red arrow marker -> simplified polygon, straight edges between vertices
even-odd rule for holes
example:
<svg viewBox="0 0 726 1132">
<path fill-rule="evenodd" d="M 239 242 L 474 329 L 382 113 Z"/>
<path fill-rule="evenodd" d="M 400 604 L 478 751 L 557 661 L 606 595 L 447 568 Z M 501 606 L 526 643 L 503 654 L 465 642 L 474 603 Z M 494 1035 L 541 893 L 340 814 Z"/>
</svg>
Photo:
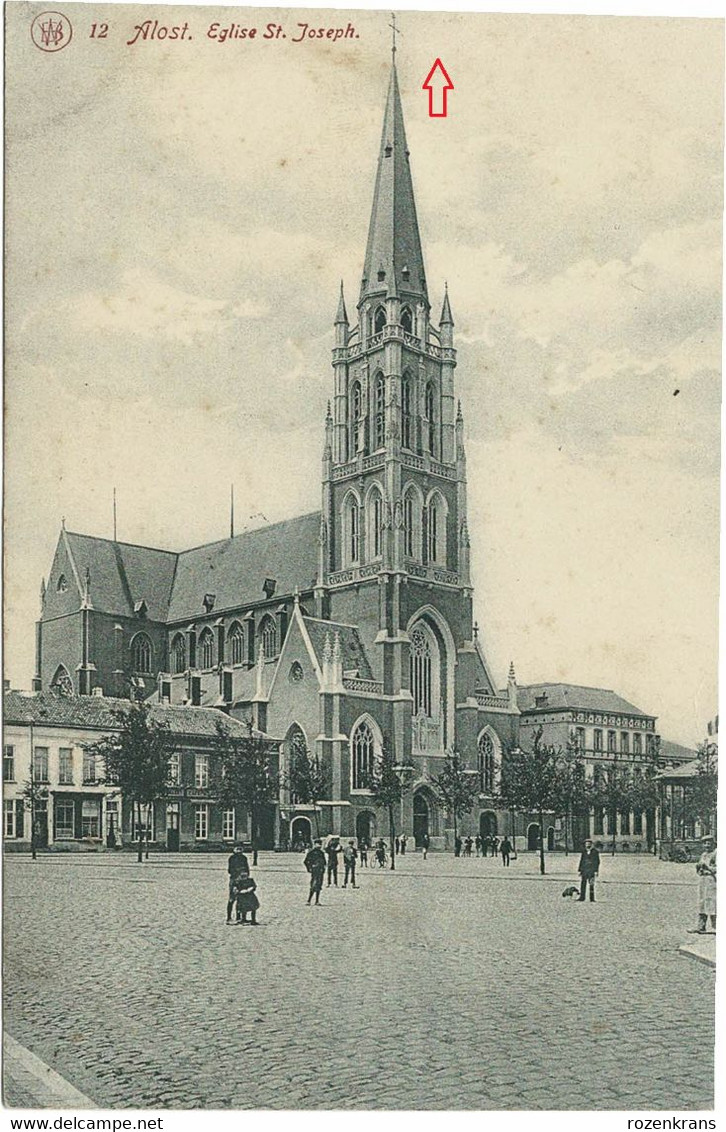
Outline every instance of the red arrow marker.
<svg viewBox="0 0 726 1132">
<path fill-rule="evenodd" d="M 429 117 L 447 117 L 447 92 L 454 89 L 454 85 L 440 59 L 437 57 L 425 81 L 422 85 L 422 89 L 428 90 L 429 96 Z"/>
</svg>

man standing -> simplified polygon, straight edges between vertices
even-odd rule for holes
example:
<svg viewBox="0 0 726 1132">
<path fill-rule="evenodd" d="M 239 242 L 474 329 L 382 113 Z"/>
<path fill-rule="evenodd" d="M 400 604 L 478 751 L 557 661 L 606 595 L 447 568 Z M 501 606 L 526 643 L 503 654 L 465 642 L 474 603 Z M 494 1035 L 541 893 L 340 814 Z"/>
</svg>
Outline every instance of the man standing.
<svg viewBox="0 0 726 1132">
<path fill-rule="evenodd" d="M 400 839 L 400 851 L 401 855 L 405 855 L 406 851 L 407 840 L 407 836 L 404 832 Z"/>
<path fill-rule="evenodd" d="M 327 848 L 327 885 L 331 886 L 331 877 L 336 887 L 338 884 L 338 855 L 340 852 L 340 845 L 337 837 L 332 837 L 328 843 Z"/>
<path fill-rule="evenodd" d="M 353 840 L 350 840 L 348 844 L 343 850 L 344 870 L 344 878 L 343 887 L 347 887 L 350 878 L 352 888 L 357 886 L 355 880 L 355 872 L 357 855 L 357 851 Z"/>
<path fill-rule="evenodd" d="M 242 844 L 236 844 L 228 860 L 228 867 L 229 881 L 227 911 L 227 924 L 233 924 L 232 913 L 237 893 L 237 882 L 244 876 L 249 876 L 249 863 Z"/>
<path fill-rule="evenodd" d="M 587 839 L 584 844 L 584 848 L 581 854 L 578 869 L 581 878 L 579 902 L 584 902 L 586 889 L 589 885 L 589 897 L 591 902 L 595 901 L 594 887 L 595 879 L 599 873 L 600 861 L 598 850 L 594 848 L 591 840 Z"/>
<path fill-rule="evenodd" d="M 507 834 L 505 835 L 500 843 L 499 850 L 501 854 L 503 866 L 509 866 L 510 862 L 510 855 L 512 850 L 512 846 Z"/>
<path fill-rule="evenodd" d="M 712 836 L 708 835 L 700 839 L 703 851 L 696 866 L 696 871 L 699 878 L 698 899 L 698 928 L 688 930 L 692 933 L 703 934 L 707 931 L 707 923 L 710 916 L 712 932 L 716 932 L 717 893 L 716 842 Z"/>
<path fill-rule="evenodd" d="M 320 893 L 323 885 L 326 863 L 325 855 L 322 849 L 322 842 L 320 838 L 316 838 L 312 849 L 307 853 L 303 863 L 310 875 L 310 888 L 307 903 L 310 904 L 314 895 L 316 905 L 320 903 Z"/>
<path fill-rule="evenodd" d="M 424 860 L 426 860 L 428 852 L 430 845 L 430 839 L 428 833 L 424 833 L 421 840 L 422 850 L 422 855 Z"/>
</svg>

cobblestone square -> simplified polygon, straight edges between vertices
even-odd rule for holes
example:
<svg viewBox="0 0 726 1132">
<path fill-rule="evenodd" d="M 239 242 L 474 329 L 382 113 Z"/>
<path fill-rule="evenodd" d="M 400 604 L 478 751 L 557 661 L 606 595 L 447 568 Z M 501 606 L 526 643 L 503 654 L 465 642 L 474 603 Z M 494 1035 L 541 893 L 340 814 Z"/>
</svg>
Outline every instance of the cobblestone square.
<svg viewBox="0 0 726 1132">
<path fill-rule="evenodd" d="M 226 856 L 155 857 L 139 867 L 130 855 L 79 855 L 5 859 L 5 1030 L 90 1098 L 104 1107 L 194 1108 L 571 1109 L 712 1108 L 714 971 L 677 953 L 694 918 L 693 868 L 641 858 L 604 857 L 598 902 L 582 906 L 561 896 L 576 871 L 576 858 L 550 855 L 547 877 L 538 877 L 536 857 L 523 854 L 505 871 L 499 860 L 407 855 L 395 871 L 361 870 L 358 890 L 324 889 L 320 908 L 306 906 L 307 880 L 300 856 L 264 854 L 256 871 L 261 907 L 259 928 L 225 926 Z M 5 1080 L 5 1103 L 23 1106 L 22 1083 Z"/>
</svg>

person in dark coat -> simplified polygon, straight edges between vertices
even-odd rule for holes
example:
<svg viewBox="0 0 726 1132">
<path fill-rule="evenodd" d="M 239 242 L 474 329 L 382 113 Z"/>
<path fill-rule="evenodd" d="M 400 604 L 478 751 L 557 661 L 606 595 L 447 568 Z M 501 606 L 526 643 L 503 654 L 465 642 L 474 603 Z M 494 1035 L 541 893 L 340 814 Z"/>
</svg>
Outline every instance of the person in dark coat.
<svg viewBox="0 0 726 1132">
<path fill-rule="evenodd" d="M 595 879 L 599 872 L 600 860 L 598 850 L 594 848 L 591 839 L 586 839 L 578 866 L 578 871 L 581 877 L 579 902 L 584 902 L 586 890 L 589 885 L 589 895 L 591 903 L 595 901 L 594 885 Z"/>
<path fill-rule="evenodd" d="M 510 856 L 512 849 L 512 845 L 507 835 L 505 835 L 500 844 L 499 851 L 502 857 L 502 862 L 504 866 L 509 866 L 510 862 Z"/>
<path fill-rule="evenodd" d="M 350 879 L 352 887 L 356 889 L 356 862 L 358 854 L 353 840 L 350 840 L 347 846 L 343 849 L 344 871 L 344 878 L 343 887 L 347 887 Z"/>
<path fill-rule="evenodd" d="M 338 838 L 332 838 L 328 843 L 326 851 L 327 853 L 327 885 L 330 886 L 332 881 L 336 887 L 338 884 L 338 857 L 341 851 L 340 844 Z"/>
<path fill-rule="evenodd" d="M 236 888 L 238 879 L 244 875 L 249 875 L 249 863 L 241 844 L 236 844 L 233 852 L 228 859 L 229 886 L 228 891 L 227 914 L 227 924 L 233 924 L 232 915 L 233 909 L 236 898 Z"/>
<path fill-rule="evenodd" d="M 320 894 L 323 884 L 326 866 L 326 858 L 322 848 L 322 842 L 320 838 L 316 838 L 312 849 L 308 851 L 304 859 L 304 865 L 310 875 L 310 888 L 307 903 L 310 904 L 314 895 L 316 904 L 320 903 Z"/>
<path fill-rule="evenodd" d="M 256 893 L 256 883 L 250 875 L 241 875 L 238 879 L 236 885 L 236 920 L 237 924 L 248 922 L 247 917 L 250 913 L 250 924 L 257 926 L 256 916 L 260 903 Z"/>
<path fill-rule="evenodd" d="M 461 836 L 457 835 L 454 841 L 454 854 L 457 858 L 461 856 L 462 845 L 462 841 Z"/>
</svg>

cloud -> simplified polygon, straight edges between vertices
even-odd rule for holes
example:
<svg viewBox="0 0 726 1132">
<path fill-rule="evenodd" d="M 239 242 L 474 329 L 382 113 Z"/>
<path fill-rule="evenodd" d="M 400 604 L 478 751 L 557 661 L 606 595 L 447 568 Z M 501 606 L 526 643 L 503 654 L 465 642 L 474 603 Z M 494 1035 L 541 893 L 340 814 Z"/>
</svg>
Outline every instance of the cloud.
<svg viewBox="0 0 726 1132">
<path fill-rule="evenodd" d="M 118 288 L 113 293 L 87 292 L 70 303 L 72 316 L 77 330 L 125 333 L 150 338 L 168 339 L 190 345 L 196 338 L 213 334 L 229 326 L 233 313 L 228 303 L 202 297 L 176 289 L 145 269 L 132 269 L 123 272 Z M 256 317 L 248 310 L 245 317 Z"/>
</svg>

